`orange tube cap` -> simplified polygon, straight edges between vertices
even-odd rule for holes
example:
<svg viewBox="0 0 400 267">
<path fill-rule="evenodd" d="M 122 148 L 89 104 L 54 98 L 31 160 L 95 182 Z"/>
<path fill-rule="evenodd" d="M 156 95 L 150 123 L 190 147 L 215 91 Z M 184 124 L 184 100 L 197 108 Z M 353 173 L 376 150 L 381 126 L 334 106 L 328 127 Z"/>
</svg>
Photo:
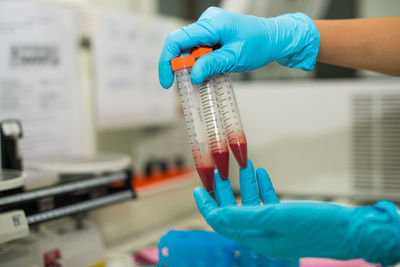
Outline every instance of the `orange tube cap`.
<svg viewBox="0 0 400 267">
<path fill-rule="evenodd" d="M 191 55 L 196 59 L 198 59 L 200 57 L 213 51 L 214 50 L 210 47 L 196 47 L 198 48 L 194 48 L 191 52 Z"/>
<path fill-rule="evenodd" d="M 183 56 L 177 57 L 171 60 L 171 65 L 172 71 L 175 71 L 180 69 L 192 67 L 193 66 L 195 62 L 195 58 L 191 55 L 187 55 Z"/>
</svg>

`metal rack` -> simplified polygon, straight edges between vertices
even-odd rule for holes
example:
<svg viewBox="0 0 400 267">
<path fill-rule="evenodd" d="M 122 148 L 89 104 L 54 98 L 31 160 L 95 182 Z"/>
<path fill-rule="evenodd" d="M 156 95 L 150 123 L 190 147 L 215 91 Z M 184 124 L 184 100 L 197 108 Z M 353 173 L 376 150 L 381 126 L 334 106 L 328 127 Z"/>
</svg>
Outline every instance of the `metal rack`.
<svg viewBox="0 0 400 267">
<path fill-rule="evenodd" d="M 93 176 L 40 189 L 23 192 L 7 192 L 0 196 L 0 212 L 10 211 L 18 209 L 24 211 L 29 225 L 35 224 L 65 216 L 84 212 L 93 209 L 105 206 L 130 199 L 137 198 L 131 182 L 131 170 L 124 170 L 124 171 L 97 176 Z"/>
</svg>

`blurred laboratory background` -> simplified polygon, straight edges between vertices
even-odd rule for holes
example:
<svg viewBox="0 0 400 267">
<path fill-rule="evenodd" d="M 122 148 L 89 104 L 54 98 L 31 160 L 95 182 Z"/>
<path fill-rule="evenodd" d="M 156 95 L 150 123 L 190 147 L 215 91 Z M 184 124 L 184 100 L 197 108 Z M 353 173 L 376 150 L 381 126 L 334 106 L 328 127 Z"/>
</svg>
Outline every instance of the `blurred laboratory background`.
<svg viewBox="0 0 400 267">
<path fill-rule="evenodd" d="M 1 132 L 0 221 L 0 266 L 154 266 L 165 261 L 172 254 L 173 238 L 183 243 L 189 239 L 169 230 L 211 230 L 198 212 L 192 195 L 193 189 L 201 183 L 195 170 L 180 102 L 175 86 L 166 91 L 159 85 L 157 65 L 162 46 L 168 33 L 194 21 L 210 6 L 218 6 L 235 12 L 266 17 L 300 11 L 315 19 L 359 18 L 400 15 L 400 0 L 165 0 L 30 0 L 30 1 L 0 1 L 0 128 Z M 248 155 L 256 167 L 264 167 L 269 173 L 278 195 L 283 200 L 307 199 L 333 201 L 350 205 L 372 204 L 381 199 L 388 199 L 400 204 L 400 78 L 370 72 L 332 66 L 319 62 L 311 73 L 287 68 L 273 63 L 255 71 L 233 74 L 233 85 L 248 143 Z M 243 260 L 231 266 L 299 266 L 299 261 L 275 262 L 238 247 L 234 256 Z M 236 194 L 240 198 L 238 165 L 231 155 L 229 178 Z M 195 241 L 184 246 L 196 246 Z M 209 257 L 224 257 L 216 253 Z M 248 261 L 264 263 L 250 265 Z M 205 257 L 200 253 L 191 257 Z M 300 260 L 300 267 L 308 264 Z"/>
</svg>

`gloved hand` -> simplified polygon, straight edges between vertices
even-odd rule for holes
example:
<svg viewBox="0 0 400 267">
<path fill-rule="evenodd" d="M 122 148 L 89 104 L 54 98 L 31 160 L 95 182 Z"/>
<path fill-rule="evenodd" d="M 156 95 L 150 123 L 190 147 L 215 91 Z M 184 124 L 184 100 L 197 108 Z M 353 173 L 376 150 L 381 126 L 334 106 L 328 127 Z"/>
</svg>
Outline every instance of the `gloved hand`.
<svg viewBox="0 0 400 267">
<path fill-rule="evenodd" d="M 200 17 L 197 22 L 179 29 L 169 34 L 162 50 L 159 62 L 159 77 L 161 85 L 165 88 L 169 88 L 172 84 L 174 79 L 170 64 L 171 59 L 179 56 L 182 50 L 199 46 L 213 46 L 220 43 L 221 48 L 200 58 L 192 68 L 192 80 L 195 84 L 199 84 L 209 76 L 226 72 L 240 72 L 254 70 L 274 61 L 286 66 L 308 70 L 312 70 L 315 64 L 319 48 L 319 33 L 314 23 L 309 17 L 302 13 L 288 14 L 272 18 L 263 18 L 233 13 L 216 7 L 209 7 Z"/>
<path fill-rule="evenodd" d="M 217 233 L 243 244 L 268 257 L 283 259 L 303 257 L 322 257 L 338 259 L 345 259 L 362 258 L 370 262 L 387 265 L 400 262 L 400 218 L 395 205 L 388 201 L 381 201 L 373 206 L 361 207 L 347 207 L 325 202 L 290 202 L 280 203 L 275 193 L 267 173 L 264 169 L 258 167 L 255 178 L 252 164 L 249 160 L 247 168 L 240 170 L 240 183 L 242 202 L 242 206 L 237 206 L 228 180 L 222 180 L 217 173 L 215 180 L 215 195 L 218 205 L 203 188 L 195 188 L 194 195 L 196 202 L 200 211 L 209 224 Z M 263 203 L 260 205 L 260 196 Z"/>
</svg>

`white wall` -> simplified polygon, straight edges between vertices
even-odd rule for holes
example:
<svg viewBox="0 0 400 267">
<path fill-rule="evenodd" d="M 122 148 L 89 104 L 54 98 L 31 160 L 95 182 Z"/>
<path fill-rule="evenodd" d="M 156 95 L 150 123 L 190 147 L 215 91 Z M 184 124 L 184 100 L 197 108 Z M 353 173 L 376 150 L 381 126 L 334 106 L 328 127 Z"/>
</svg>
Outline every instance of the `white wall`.
<svg viewBox="0 0 400 267">
<path fill-rule="evenodd" d="M 382 1 L 372 0 L 360 0 L 358 1 L 359 5 L 359 13 L 360 17 L 366 18 L 371 17 L 392 16 L 399 16 L 400 14 L 400 1 L 396 0 L 386 0 Z"/>
</svg>

